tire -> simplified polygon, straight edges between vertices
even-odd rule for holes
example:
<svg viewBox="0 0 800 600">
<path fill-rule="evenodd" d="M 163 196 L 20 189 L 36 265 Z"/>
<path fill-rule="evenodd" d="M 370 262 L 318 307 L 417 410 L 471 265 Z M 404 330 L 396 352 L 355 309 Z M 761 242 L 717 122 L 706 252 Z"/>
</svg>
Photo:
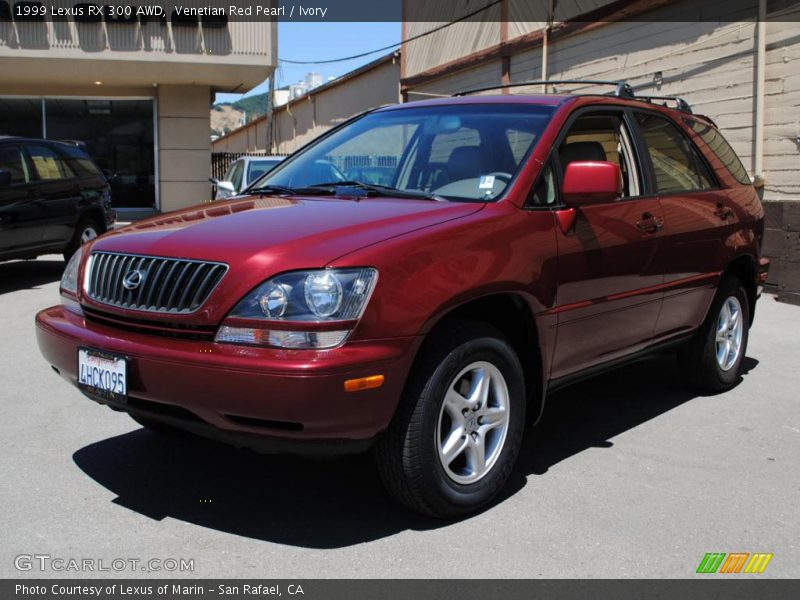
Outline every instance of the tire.
<svg viewBox="0 0 800 600">
<path fill-rule="evenodd" d="M 525 425 L 526 394 L 522 368 L 516 353 L 498 330 L 485 324 L 459 321 L 447 324 L 427 345 L 412 371 L 396 414 L 388 430 L 376 445 L 375 454 L 379 473 L 386 488 L 396 500 L 412 510 L 439 518 L 451 518 L 474 512 L 487 505 L 504 486 L 517 459 Z M 476 405 L 478 381 L 486 381 L 490 381 L 483 406 Z M 481 469 L 479 460 L 481 440 L 484 448 L 485 467 Z M 439 458 L 448 448 L 454 451 L 447 458 Z M 445 407 L 446 395 L 450 400 Z"/>
<path fill-rule="evenodd" d="M 686 371 L 692 383 L 704 392 L 717 393 L 726 391 L 734 387 L 740 380 L 743 360 L 746 354 L 749 333 L 750 311 L 748 297 L 740 280 L 732 276 L 727 276 L 722 279 L 705 321 L 688 345 L 682 350 L 679 356 L 681 365 Z M 725 349 L 724 341 L 728 341 L 731 345 Z"/>
<path fill-rule="evenodd" d="M 132 414 L 128 414 L 133 420 L 144 428 L 155 433 L 162 435 L 182 435 L 183 431 L 180 429 L 164 423 L 139 416 L 135 416 Z"/>
<path fill-rule="evenodd" d="M 91 217 L 82 217 L 76 227 L 72 239 L 63 254 L 64 258 L 67 262 L 83 243 L 95 238 L 102 233 L 102 229 L 95 219 Z"/>
</svg>

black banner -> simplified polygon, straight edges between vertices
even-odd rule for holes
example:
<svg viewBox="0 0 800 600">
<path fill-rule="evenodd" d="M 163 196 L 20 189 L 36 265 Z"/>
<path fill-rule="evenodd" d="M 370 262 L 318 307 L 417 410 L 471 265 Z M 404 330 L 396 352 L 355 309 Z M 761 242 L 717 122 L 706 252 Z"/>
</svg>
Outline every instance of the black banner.
<svg viewBox="0 0 800 600">
<path fill-rule="evenodd" d="M 690 580 L 398 580 L 177 580 L 5 580 L 0 583 L 0 597 L 4 600 L 26 598 L 40 600 L 172 600 L 179 599 L 206 600 L 210 598 L 240 599 L 272 598 L 311 600 L 399 599 L 404 600 L 511 600 L 607 598 L 622 600 L 724 598 L 728 600 L 743 600 L 798 597 L 800 593 L 800 580 L 759 580 L 751 577 L 734 579 L 714 579 L 714 575 Z"/>
<path fill-rule="evenodd" d="M 93 2 L 82 0 L 0 0 L 0 21 L 27 22 L 69 20 L 85 24 L 104 22 L 121 26 L 147 22 L 162 23 L 171 22 L 173 26 L 223 27 L 230 21 L 358 22 L 429 22 L 433 24 L 460 22 L 493 23 L 517 21 L 532 22 L 597 22 L 622 20 L 657 22 L 732 22 L 759 19 L 759 0 L 599 0 L 595 3 L 554 2 L 547 0 L 200 0 L 100 0 Z M 767 20 L 800 22 L 800 0 L 769 0 Z M 585 5 L 594 6 L 591 10 L 586 10 Z"/>
</svg>

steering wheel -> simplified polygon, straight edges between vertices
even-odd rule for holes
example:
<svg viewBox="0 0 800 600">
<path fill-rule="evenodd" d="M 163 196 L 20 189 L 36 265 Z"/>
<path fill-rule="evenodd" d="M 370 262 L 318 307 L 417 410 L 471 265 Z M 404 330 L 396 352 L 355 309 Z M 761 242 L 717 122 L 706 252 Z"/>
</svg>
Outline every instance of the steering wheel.
<svg viewBox="0 0 800 600">
<path fill-rule="evenodd" d="M 488 176 L 493 176 L 499 178 L 505 179 L 508 180 L 504 183 L 508 183 L 513 177 L 513 175 L 505 172 L 497 171 L 495 172 L 489 173 Z"/>
</svg>

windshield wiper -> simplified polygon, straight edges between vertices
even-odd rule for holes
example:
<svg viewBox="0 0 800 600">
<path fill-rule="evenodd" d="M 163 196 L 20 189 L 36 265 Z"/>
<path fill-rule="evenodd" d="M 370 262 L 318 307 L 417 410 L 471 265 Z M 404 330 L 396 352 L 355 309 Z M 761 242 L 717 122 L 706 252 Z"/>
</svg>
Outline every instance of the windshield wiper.
<svg viewBox="0 0 800 600">
<path fill-rule="evenodd" d="M 303 189 L 324 190 L 332 194 L 336 193 L 336 188 L 347 187 L 351 187 L 374 193 L 382 196 L 402 198 L 431 200 L 440 201 L 446 201 L 442 197 L 422 191 L 408 190 L 402 190 L 394 187 L 375 184 L 369 184 L 355 180 L 349 180 L 314 184 Z M 296 190 L 301 194 L 304 190 Z"/>
<path fill-rule="evenodd" d="M 298 193 L 293 188 L 277 185 L 265 185 L 265 186 L 252 189 L 253 190 L 245 190 L 243 194 L 257 193 L 262 195 L 275 194 L 274 193 L 292 196 L 296 195 Z"/>
</svg>

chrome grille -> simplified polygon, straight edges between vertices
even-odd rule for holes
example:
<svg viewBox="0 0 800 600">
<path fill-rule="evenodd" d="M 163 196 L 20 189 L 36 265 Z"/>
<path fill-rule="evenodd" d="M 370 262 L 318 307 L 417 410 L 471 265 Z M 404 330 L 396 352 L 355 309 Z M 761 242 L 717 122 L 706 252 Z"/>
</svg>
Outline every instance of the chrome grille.
<svg viewBox="0 0 800 600">
<path fill-rule="evenodd" d="M 179 314 L 192 313 L 200 307 L 219 283 L 227 270 L 227 265 L 220 263 L 181 259 L 101 252 L 91 254 L 91 262 L 85 283 L 87 295 L 95 301 L 112 306 L 133 310 Z M 136 271 L 140 273 L 138 285 L 134 287 L 124 285 L 126 278 Z"/>
</svg>

